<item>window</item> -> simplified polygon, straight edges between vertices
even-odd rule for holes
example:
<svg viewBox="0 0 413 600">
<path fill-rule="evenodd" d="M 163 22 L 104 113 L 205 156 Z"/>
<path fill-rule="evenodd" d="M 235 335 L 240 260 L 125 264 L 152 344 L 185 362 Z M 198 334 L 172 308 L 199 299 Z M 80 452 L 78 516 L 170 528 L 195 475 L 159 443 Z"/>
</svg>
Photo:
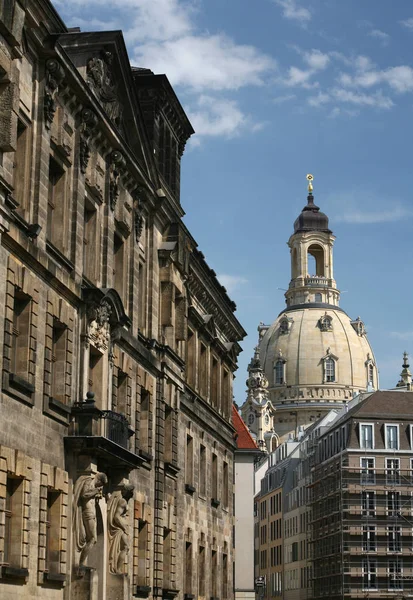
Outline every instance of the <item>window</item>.
<svg viewBox="0 0 413 600">
<path fill-rule="evenodd" d="M 320 293 L 316 293 L 314 297 L 315 302 L 319 303 L 322 302 L 322 294 Z"/>
<path fill-rule="evenodd" d="M 223 462 L 223 485 L 222 494 L 223 506 L 228 509 L 229 503 L 229 471 L 228 464 L 227 462 Z"/>
<path fill-rule="evenodd" d="M 228 558 L 227 554 L 223 554 L 222 557 L 222 580 L 221 578 L 222 586 L 222 592 L 221 596 L 222 600 L 225 600 L 228 596 Z"/>
<path fill-rule="evenodd" d="M 368 559 L 364 559 L 362 565 L 363 589 L 377 589 L 377 565 L 375 561 Z"/>
<path fill-rule="evenodd" d="M 399 449 L 399 444 L 398 425 L 385 425 L 386 447 L 388 449 Z"/>
<path fill-rule="evenodd" d="M 207 393 L 207 349 L 205 345 L 201 343 L 200 346 L 199 369 L 199 376 L 198 380 L 199 382 L 199 392 L 201 396 L 206 397 Z"/>
<path fill-rule="evenodd" d="M 210 367 L 211 371 L 210 376 L 210 400 L 212 405 L 215 409 L 219 409 L 219 364 L 217 358 L 211 355 L 211 363 Z"/>
<path fill-rule="evenodd" d="M 186 451 L 185 474 L 185 484 L 192 486 L 193 484 L 193 438 L 189 435 L 187 435 L 186 440 Z"/>
<path fill-rule="evenodd" d="M 396 458 L 386 458 L 386 481 L 387 485 L 400 485 L 400 459 Z"/>
<path fill-rule="evenodd" d="M 283 384 L 285 383 L 284 376 L 284 367 L 285 363 L 281 360 L 277 360 L 274 370 L 275 372 L 275 384 Z"/>
<path fill-rule="evenodd" d="M 146 335 L 147 313 L 147 283 L 146 264 L 142 262 L 139 262 L 138 273 L 138 283 L 139 287 L 138 296 L 139 299 L 138 304 L 138 328 L 140 332 L 144 335 Z"/>
<path fill-rule="evenodd" d="M 83 267 L 84 275 L 94 283 L 99 279 L 99 263 L 98 263 L 101 254 L 99 250 L 100 238 L 99 240 L 98 232 L 97 217 L 98 215 L 96 207 L 90 199 L 85 198 L 84 219 L 83 244 Z"/>
<path fill-rule="evenodd" d="M 217 554 L 216 550 L 212 550 L 211 553 L 211 596 L 216 598 L 217 594 Z"/>
<path fill-rule="evenodd" d="M 46 540 L 45 563 L 45 570 L 52 573 L 60 573 L 60 553 L 61 541 L 60 537 L 61 519 L 61 493 L 53 490 L 48 490 L 47 493 L 46 528 Z"/>
<path fill-rule="evenodd" d="M 401 552 L 401 530 L 400 526 L 392 526 L 388 528 L 388 550 L 391 552 Z"/>
<path fill-rule="evenodd" d="M 67 341 L 67 329 L 64 324 L 54 319 L 52 331 L 52 342 L 50 366 L 51 372 L 50 380 L 51 384 L 50 393 L 51 397 L 63 403 L 66 403 L 66 363 Z"/>
<path fill-rule="evenodd" d="M 326 358 L 324 362 L 325 378 L 325 382 L 334 382 L 336 377 L 335 372 L 335 362 L 332 358 L 328 357 L 329 358 Z"/>
<path fill-rule="evenodd" d="M 376 528 L 373 526 L 363 526 L 363 551 L 376 551 Z"/>
<path fill-rule="evenodd" d="M 13 314 L 12 342 L 11 359 L 11 372 L 19 376 L 27 379 L 29 368 L 29 345 L 31 317 L 31 298 L 16 288 L 14 297 Z"/>
<path fill-rule="evenodd" d="M 4 563 L 16 567 L 20 567 L 21 561 L 21 553 L 22 531 L 21 522 L 23 507 L 23 480 L 9 477 L 7 477 L 6 486 L 5 511 L 4 546 Z"/>
<path fill-rule="evenodd" d="M 198 559 L 198 596 L 202 597 L 205 596 L 205 546 L 199 546 Z"/>
<path fill-rule="evenodd" d="M 368 366 L 368 383 L 372 385 L 373 385 L 374 372 L 374 368 L 373 364 L 369 363 Z"/>
<path fill-rule="evenodd" d="M 114 235 L 113 256 L 113 286 L 116 290 L 124 303 L 125 303 L 125 282 L 127 281 L 127 277 L 125 271 L 125 245 L 124 241 L 121 236 L 115 233 Z"/>
<path fill-rule="evenodd" d="M 403 589 L 402 566 L 401 561 L 395 560 L 397 561 L 389 561 L 388 566 L 388 586 L 390 590 L 397 589 Z"/>
<path fill-rule="evenodd" d="M 371 457 L 363 457 L 360 459 L 361 471 L 361 485 L 371 484 L 375 484 L 375 459 Z"/>
<path fill-rule="evenodd" d="M 254 413 L 250 413 L 248 416 L 248 423 L 249 425 L 253 425 L 254 421 L 255 421 L 255 417 Z"/>
<path fill-rule="evenodd" d="M 47 239 L 62 252 L 65 248 L 65 242 L 67 235 L 67 227 L 65 211 L 66 195 L 66 179 L 64 169 L 58 164 L 54 158 L 50 157 L 49 168 L 48 208 L 47 219 Z"/>
<path fill-rule="evenodd" d="M 365 516 L 374 516 L 375 514 L 375 493 L 372 491 L 363 491 L 362 494 L 362 514 Z"/>
<path fill-rule="evenodd" d="M 360 423 L 360 447 L 366 449 L 373 449 L 374 445 L 373 444 L 373 424 L 366 424 Z"/>
<path fill-rule="evenodd" d="M 398 516 L 400 513 L 401 508 L 400 497 L 400 492 L 389 491 L 388 493 L 387 491 L 387 514 L 390 516 Z"/>
<path fill-rule="evenodd" d="M 194 333 L 191 329 L 188 329 L 187 336 L 187 347 L 186 366 L 187 382 L 191 387 L 195 387 L 195 380 L 196 348 L 196 337 Z"/>
<path fill-rule="evenodd" d="M 200 445 L 200 451 L 199 460 L 200 464 L 199 469 L 199 494 L 204 497 L 206 496 L 206 449 L 204 445 Z"/>
<path fill-rule="evenodd" d="M 192 544 L 189 542 L 185 542 L 185 557 L 184 580 L 184 594 L 191 594 L 192 588 Z"/>
<path fill-rule="evenodd" d="M 218 459 L 216 454 L 212 454 L 211 478 L 212 479 L 211 483 L 211 487 L 212 499 L 217 501 L 218 497 Z"/>
<path fill-rule="evenodd" d="M 29 207 L 29 195 L 32 188 L 30 184 L 31 166 L 31 128 L 19 120 L 17 128 L 17 141 L 16 150 L 14 154 L 13 177 L 14 195 L 15 199 L 19 204 L 19 211 L 24 212 Z"/>
</svg>

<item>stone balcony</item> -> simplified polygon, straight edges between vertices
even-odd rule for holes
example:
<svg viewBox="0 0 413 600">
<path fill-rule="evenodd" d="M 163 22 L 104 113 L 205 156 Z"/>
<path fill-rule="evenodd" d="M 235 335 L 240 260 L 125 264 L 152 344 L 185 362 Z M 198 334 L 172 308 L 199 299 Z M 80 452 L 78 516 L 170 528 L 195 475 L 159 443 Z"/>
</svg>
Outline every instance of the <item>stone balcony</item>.
<svg viewBox="0 0 413 600">
<path fill-rule="evenodd" d="M 143 463 L 146 459 L 129 450 L 129 438 L 134 435 L 134 431 L 130 428 L 127 418 L 122 414 L 109 410 L 102 410 L 97 407 L 93 392 L 88 392 L 86 400 L 74 404 L 71 410 L 71 421 L 67 437 L 65 437 L 65 446 L 67 450 L 80 454 L 85 454 L 99 458 L 110 465 L 132 469 Z"/>
</svg>

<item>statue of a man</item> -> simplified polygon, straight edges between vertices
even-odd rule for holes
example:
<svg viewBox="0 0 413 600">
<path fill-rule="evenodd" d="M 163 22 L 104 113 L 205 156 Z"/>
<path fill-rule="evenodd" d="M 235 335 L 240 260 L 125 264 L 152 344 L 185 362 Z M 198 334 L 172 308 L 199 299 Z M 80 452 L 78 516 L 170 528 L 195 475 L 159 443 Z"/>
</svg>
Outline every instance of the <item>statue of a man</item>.
<svg viewBox="0 0 413 600">
<path fill-rule="evenodd" d="M 110 499 L 108 509 L 108 525 L 109 547 L 109 562 L 110 572 L 116 574 L 123 574 L 126 555 L 129 551 L 129 518 L 128 501 L 133 495 L 134 486 L 130 484 L 124 484 L 120 492 L 115 492 Z"/>
<path fill-rule="evenodd" d="M 108 480 L 106 474 L 98 472 L 95 476 L 89 475 L 79 477 L 75 484 L 74 491 L 73 520 L 75 530 L 76 542 L 76 549 L 80 553 L 79 566 L 83 565 L 91 549 L 97 543 L 97 529 L 96 506 L 102 496 L 102 492 L 103 486 L 107 484 Z"/>
</svg>

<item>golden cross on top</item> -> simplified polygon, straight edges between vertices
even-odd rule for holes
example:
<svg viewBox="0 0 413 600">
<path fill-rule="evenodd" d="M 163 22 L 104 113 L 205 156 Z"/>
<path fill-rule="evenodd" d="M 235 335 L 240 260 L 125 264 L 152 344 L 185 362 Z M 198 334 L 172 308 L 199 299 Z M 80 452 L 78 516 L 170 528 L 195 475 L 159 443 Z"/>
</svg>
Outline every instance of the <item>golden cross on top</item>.
<svg viewBox="0 0 413 600">
<path fill-rule="evenodd" d="M 307 174 L 306 178 L 308 182 L 308 191 L 311 195 L 313 191 L 313 183 L 312 185 L 313 179 L 313 175 L 311 174 Z"/>
</svg>

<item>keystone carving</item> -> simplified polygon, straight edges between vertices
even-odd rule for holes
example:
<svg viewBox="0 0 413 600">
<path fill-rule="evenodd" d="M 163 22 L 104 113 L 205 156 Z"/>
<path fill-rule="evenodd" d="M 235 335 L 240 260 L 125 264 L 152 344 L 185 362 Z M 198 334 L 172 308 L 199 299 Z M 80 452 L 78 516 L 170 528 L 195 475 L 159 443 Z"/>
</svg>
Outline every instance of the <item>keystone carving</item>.
<svg viewBox="0 0 413 600">
<path fill-rule="evenodd" d="M 44 113 L 45 125 L 48 130 L 50 130 L 56 109 L 56 101 L 55 99 L 65 75 L 63 68 L 59 62 L 56 59 L 52 58 L 46 61 L 46 74 L 45 83 L 44 106 Z"/>
</svg>

